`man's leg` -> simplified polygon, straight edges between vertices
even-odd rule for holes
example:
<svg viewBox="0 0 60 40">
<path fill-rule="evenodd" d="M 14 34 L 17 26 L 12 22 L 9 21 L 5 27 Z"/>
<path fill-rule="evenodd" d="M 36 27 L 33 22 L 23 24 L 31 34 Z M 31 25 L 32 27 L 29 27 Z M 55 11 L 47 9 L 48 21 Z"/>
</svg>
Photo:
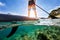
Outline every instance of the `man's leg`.
<svg viewBox="0 0 60 40">
<path fill-rule="evenodd" d="M 33 5 L 33 8 L 36 19 L 37 18 L 37 14 L 35 5 Z"/>
<path fill-rule="evenodd" d="M 30 14 L 31 6 L 28 6 L 28 17 L 30 17 Z"/>
</svg>

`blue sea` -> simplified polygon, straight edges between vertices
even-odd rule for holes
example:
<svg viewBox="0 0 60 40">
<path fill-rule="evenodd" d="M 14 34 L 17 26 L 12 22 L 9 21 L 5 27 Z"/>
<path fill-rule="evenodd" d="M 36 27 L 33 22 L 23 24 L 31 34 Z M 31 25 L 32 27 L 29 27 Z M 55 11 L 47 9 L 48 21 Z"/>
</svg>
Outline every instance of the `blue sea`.
<svg viewBox="0 0 60 40">
<path fill-rule="evenodd" d="M 15 27 L 18 27 L 14 34 L 9 37 L 7 37 L 11 32 L 13 28 L 11 25 L 12 25 L 11 22 L 0 22 L 0 29 L 1 27 L 0 32 L 0 40 L 60 40 L 60 27 L 59 26 L 55 26 L 51 25 L 53 26 L 49 25 L 51 26 L 45 25 L 40 25 L 28 24 L 23 24 Z M 20 22 L 17 24 L 21 24 L 23 22 Z M 8 25 L 8 26 L 4 27 L 5 25 Z M 9 25 L 10 24 L 11 27 L 10 28 Z M 4 26 L 2 27 L 3 24 Z"/>
</svg>

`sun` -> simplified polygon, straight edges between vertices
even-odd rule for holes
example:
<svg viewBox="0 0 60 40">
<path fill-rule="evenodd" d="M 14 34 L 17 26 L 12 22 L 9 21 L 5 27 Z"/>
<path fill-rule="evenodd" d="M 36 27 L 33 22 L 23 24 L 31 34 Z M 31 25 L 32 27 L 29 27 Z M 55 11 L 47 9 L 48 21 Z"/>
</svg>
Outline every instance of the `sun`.
<svg viewBox="0 0 60 40">
<path fill-rule="evenodd" d="M 31 9 L 30 13 L 30 17 L 36 18 L 35 17 L 35 15 L 33 10 Z"/>
</svg>

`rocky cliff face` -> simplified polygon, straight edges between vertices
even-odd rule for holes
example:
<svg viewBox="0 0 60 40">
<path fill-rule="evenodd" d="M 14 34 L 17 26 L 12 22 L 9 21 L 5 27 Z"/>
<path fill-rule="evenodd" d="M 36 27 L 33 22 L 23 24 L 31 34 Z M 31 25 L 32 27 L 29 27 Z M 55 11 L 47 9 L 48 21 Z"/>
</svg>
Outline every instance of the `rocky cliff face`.
<svg viewBox="0 0 60 40">
<path fill-rule="evenodd" d="M 60 19 L 60 8 L 57 9 L 53 10 L 52 10 L 50 14 L 51 15 L 56 16 L 54 17 L 59 17 Z M 52 18 L 50 16 L 47 18 Z"/>
</svg>

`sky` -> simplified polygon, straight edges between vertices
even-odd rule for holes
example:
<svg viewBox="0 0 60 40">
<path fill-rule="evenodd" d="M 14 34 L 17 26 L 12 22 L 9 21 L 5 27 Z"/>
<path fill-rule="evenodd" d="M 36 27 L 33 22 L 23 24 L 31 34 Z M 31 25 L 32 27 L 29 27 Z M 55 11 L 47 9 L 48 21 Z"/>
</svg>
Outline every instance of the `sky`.
<svg viewBox="0 0 60 40">
<path fill-rule="evenodd" d="M 28 14 L 28 0 L 0 0 L 0 13 L 8 14 L 9 13 L 14 15 L 18 15 L 27 16 Z M 36 0 L 36 4 L 43 8 L 45 10 L 50 13 L 51 11 L 52 10 L 56 8 L 60 7 L 60 0 Z M 38 17 L 48 17 L 48 14 L 47 14 L 36 6 L 36 9 Z"/>
</svg>

